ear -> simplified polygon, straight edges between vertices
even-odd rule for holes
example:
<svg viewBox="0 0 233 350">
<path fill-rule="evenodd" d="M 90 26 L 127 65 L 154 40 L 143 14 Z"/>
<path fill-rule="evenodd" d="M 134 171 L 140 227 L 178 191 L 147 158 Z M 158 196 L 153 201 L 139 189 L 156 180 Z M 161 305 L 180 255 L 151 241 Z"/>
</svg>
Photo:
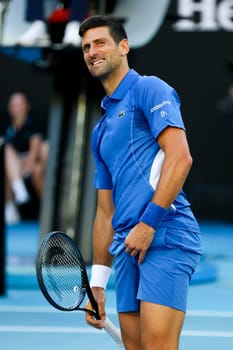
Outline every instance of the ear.
<svg viewBox="0 0 233 350">
<path fill-rule="evenodd" d="M 128 54 L 130 50 L 130 48 L 129 43 L 127 39 L 123 39 L 119 44 L 119 46 L 122 56 L 124 56 Z"/>
</svg>

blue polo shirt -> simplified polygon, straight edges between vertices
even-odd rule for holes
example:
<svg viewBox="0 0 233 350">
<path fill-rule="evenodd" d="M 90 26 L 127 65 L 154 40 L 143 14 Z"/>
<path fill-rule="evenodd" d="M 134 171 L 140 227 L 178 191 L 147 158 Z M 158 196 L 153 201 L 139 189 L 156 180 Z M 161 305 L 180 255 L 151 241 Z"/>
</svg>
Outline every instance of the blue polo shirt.
<svg viewBox="0 0 233 350">
<path fill-rule="evenodd" d="M 92 146 L 96 167 L 94 184 L 97 189 L 111 189 L 115 210 L 112 223 L 114 229 L 117 233 L 126 232 L 138 223 L 139 219 L 148 203 L 151 199 L 156 188 L 164 158 L 164 154 L 157 142 L 158 135 L 168 126 L 185 129 L 180 111 L 180 100 L 174 89 L 156 76 L 142 76 L 133 70 L 130 70 L 120 83 L 112 95 L 104 97 L 101 105 L 102 117 L 94 129 L 92 136 Z M 166 226 L 199 232 L 199 228 L 183 190 L 182 189 L 159 226 Z"/>
</svg>

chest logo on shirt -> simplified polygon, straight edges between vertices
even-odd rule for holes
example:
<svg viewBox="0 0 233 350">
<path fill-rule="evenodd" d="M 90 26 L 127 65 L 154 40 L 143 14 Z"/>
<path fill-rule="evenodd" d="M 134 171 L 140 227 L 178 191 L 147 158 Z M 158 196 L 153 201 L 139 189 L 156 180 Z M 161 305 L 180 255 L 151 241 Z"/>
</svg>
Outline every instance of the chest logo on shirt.
<svg viewBox="0 0 233 350">
<path fill-rule="evenodd" d="M 117 118 L 119 118 L 119 119 L 123 117 L 124 117 L 125 113 L 124 109 L 123 111 L 122 109 L 118 114 Z"/>
</svg>

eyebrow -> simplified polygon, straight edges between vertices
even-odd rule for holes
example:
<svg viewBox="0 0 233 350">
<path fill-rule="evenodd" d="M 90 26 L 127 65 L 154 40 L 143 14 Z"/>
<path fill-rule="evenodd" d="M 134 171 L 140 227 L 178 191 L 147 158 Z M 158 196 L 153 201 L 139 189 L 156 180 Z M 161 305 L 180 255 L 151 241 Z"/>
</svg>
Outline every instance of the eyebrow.
<svg viewBox="0 0 233 350">
<path fill-rule="evenodd" d="M 99 42 L 103 41 L 107 42 L 108 40 L 108 39 L 104 37 L 99 37 L 101 38 L 94 39 L 93 41 L 85 43 L 82 47 L 83 49 L 89 47 L 90 47 L 91 43 L 97 44 Z"/>
</svg>

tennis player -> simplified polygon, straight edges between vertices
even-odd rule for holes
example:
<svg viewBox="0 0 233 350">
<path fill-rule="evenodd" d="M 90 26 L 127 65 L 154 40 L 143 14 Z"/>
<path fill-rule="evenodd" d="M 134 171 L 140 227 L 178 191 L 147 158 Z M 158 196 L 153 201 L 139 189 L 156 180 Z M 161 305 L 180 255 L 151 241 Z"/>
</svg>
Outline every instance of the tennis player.
<svg viewBox="0 0 233 350">
<path fill-rule="evenodd" d="M 127 350 L 146 350 L 157 349 L 176 350 L 179 346 L 179 340 L 187 305 L 188 288 L 191 277 L 199 262 L 201 253 L 200 233 L 198 224 L 191 210 L 190 205 L 182 189 L 183 185 L 192 165 L 192 159 L 186 137 L 185 129 L 180 110 L 180 100 L 175 90 L 165 82 L 154 76 L 142 76 L 129 67 L 127 56 L 130 49 L 125 30 L 117 20 L 102 16 L 88 17 L 81 25 L 79 32 L 82 39 L 82 48 L 85 62 L 92 76 L 101 80 L 106 93 L 101 105 L 102 117 L 94 129 L 92 137 L 92 146 L 96 168 L 94 184 L 98 191 L 98 203 L 93 232 L 94 257 L 90 284 L 99 306 L 99 311 L 104 321 L 105 315 L 105 290 L 114 258 L 117 309 L 123 341 Z M 90 314 L 86 314 L 87 323 L 99 329 L 104 327 L 104 322 L 95 320 Z"/>
</svg>

